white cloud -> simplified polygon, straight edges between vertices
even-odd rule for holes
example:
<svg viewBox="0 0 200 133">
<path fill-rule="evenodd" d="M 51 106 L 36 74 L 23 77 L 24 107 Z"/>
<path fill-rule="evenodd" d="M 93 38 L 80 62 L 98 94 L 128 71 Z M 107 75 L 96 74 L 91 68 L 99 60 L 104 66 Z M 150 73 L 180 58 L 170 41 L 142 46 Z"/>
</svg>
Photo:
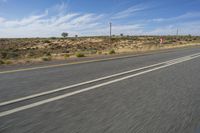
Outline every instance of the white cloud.
<svg viewBox="0 0 200 133">
<path fill-rule="evenodd" d="M 120 35 L 122 33 L 125 35 L 138 35 L 143 33 L 142 29 L 144 28 L 140 25 L 136 24 L 131 24 L 129 25 L 116 25 L 112 27 L 112 34 L 115 35 Z M 109 26 L 108 24 L 103 25 L 98 24 L 91 28 L 87 28 L 87 29 L 81 31 L 81 35 L 108 35 L 109 33 Z"/>
<path fill-rule="evenodd" d="M 171 21 L 175 21 L 184 19 L 188 19 L 200 17 L 200 12 L 190 12 L 186 13 L 182 15 L 174 17 L 168 18 L 158 18 L 150 20 L 148 21 L 157 22 L 162 22 Z"/>
<path fill-rule="evenodd" d="M 127 9 L 119 12 L 115 14 L 112 18 L 113 19 L 119 19 L 128 17 L 133 15 L 137 13 L 146 9 L 147 9 L 147 6 L 145 5 L 136 5 L 131 7 L 130 7 Z"/>
<path fill-rule="evenodd" d="M 69 23 L 72 25 L 78 25 L 76 26 L 80 25 L 85 24 L 92 22 L 94 22 L 99 20 L 104 16 L 102 15 L 89 14 L 85 14 L 83 15 L 78 17 L 74 19 Z"/>
<path fill-rule="evenodd" d="M 66 9 L 67 9 L 68 5 L 66 3 L 62 2 L 61 4 L 57 4 L 55 7 L 56 10 L 61 12 Z"/>
<path fill-rule="evenodd" d="M 1 25 L 5 25 L 5 27 L 9 27 L 24 26 L 29 25 L 33 23 L 37 22 L 37 20 L 39 20 L 44 17 L 48 15 L 48 11 L 47 10 L 44 14 L 38 15 L 30 16 L 26 18 L 24 18 L 20 20 L 6 21 L 4 19 L 4 23 Z"/>
<path fill-rule="evenodd" d="M 182 35 L 189 35 L 187 34 L 196 35 L 200 35 L 199 33 L 200 29 L 200 21 L 196 21 L 192 22 L 187 22 L 179 24 L 177 28 L 177 25 L 172 25 L 174 24 L 170 25 L 161 27 L 159 27 L 149 32 L 148 33 L 148 34 L 153 35 L 176 35 L 177 29 L 178 27 L 179 31 L 179 34 Z"/>
<path fill-rule="evenodd" d="M 113 26 L 113 33 L 118 35 L 122 33 L 127 35 L 131 35 L 142 34 L 142 30 L 144 27 L 142 25 L 138 24 L 132 24 L 130 25 L 119 25 Z"/>
<path fill-rule="evenodd" d="M 109 35 L 109 25 L 108 21 L 110 17 L 104 14 L 86 13 L 65 13 L 66 9 L 66 4 L 56 5 L 54 9 L 57 9 L 56 14 L 49 13 L 51 9 L 49 9 L 43 13 L 36 15 L 32 15 L 21 19 L 13 20 L 8 20 L 10 19 L 0 17 L 0 38 L 13 37 L 43 37 L 60 36 L 62 32 L 68 32 L 73 37 L 76 33 L 80 36 L 91 35 Z M 130 23 L 128 24 L 123 24 L 115 23 L 115 20 L 113 20 L 113 34 L 119 35 L 121 33 L 128 35 L 155 34 L 153 35 L 175 34 L 177 27 L 177 23 L 173 25 L 173 22 L 171 25 L 162 27 L 161 26 L 157 26 L 148 31 L 146 26 L 150 25 L 153 22 L 162 22 L 176 20 L 181 19 L 185 19 L 200 16 L 198 12 L 194 13 L 187 13 L 176 17 L 170 18 L 161 18 L 155 19 L 137 24 Z M 189 22 L 187 23 L 178 23 L 181 33 L 188 34 L 199 34 L 200 28 L 200 22 Z M 121 12 L 115 14 L 113 18 L 117 19 L 126 17 L 140 11 L 147 9 L 147 7 L 140 5 L 134 6 L 128 9 Z"/>
<path fill-rule="evenodd" d="M 69 6 L 66 2 L 62 2 L 56 5 L 49 9 L 59 13 L 59 15 L 61 15 L 65 13 L 66 13 L 69 8 Z"/>
<path fill-rule="evenodd" d="M 5 18 L 0 17 L 0 24 L 4 22 L 5 20 Z"/>
<path fill-rule="evenodd" d="M 74 13 L 70 13 L 57 16 L 57 15 L 53 16 L 49 16 L 47 11 L 43 13 L 44 14 L 30 16 L 28 17 L 17 20 L 7 20 L 3 18 L 0 18 L 0 24 L 1 22 L 0 29 L 0 37 L 43 37 L 56 36 L 60 36 L 61 33 L 65 31 L 70 33 L 70 35 L 79 34 L 84 30 L 85 31 L 89 31 L 92 29 L 101 25 L 100 20 L 101 22 L 104 15 L 100 14 L 100 15 L 90 13 L 86 14 Z"/>
<path fill-rule="evenodd" d="M 54 16 L 48 17 L 46 12 L 40 15 L 30 16 L 26 18 L 24 18 L 20 20 L 10 20 L 2 19 L 0 27 L 0 37 L 44 37 L 59 36 L 63 32 L 68 32 L 73 37 L 76 33 L 80 36 L 89 35 L 105 35 L 109 34 L 109 24 L 105 21 L 105 15 L 101 14 L 95 14 L 91 13 L 85 14 L 74 13 L 70 13 L 60 16 Z M 127 34 L 134 34 L 136 30 L 138 34 L 141 28 L 142 29 L 141 25 L 135 25 L 131 24 L 133 25 L 114 25 L 113 28 L 113 34 L 118 34 L 122 33 Z"/>
<path fill-rule="evenodd" d="M 58 26 L 71 20 L 79 15 L 80 14 L 74 13 L 70 14 L 69 14 L 58 17 L 53 17 L 50 22 L 52 26 Z"/>
<path fill-rule="evenodd" d="M 173 25 L 169 25 L 167 26 L 159 27 L 147 33 L 150 35 L 175 35 L 176 33 L 177 27 L 176 27 Z"/>
</svg>

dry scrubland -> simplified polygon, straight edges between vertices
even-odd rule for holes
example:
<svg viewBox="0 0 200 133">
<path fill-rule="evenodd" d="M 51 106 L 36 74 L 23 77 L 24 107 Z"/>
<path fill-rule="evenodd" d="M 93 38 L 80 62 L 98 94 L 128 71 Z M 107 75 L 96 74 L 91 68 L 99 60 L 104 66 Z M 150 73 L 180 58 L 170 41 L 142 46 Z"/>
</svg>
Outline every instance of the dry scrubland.
<svg viewBox="0 0 200 133">
<path fill-rule="evenodd" d="M 110 44 L 109 37 L 91 37 L 69 38 L 45 38 L 9 39 L 0 39 L 0 64 L 28 63 L 42 61 L 46 61 L 73 58 L 105 54 L 116 54 L 120 53 L 131 52 L 135 53 L 140 52 L 154 50 L 170 48 L 181 47 L 193 45 L 200 43 L 200 37 L 196 36 L 167 36 L 163 37 L 164 39 L 164 44 L 159 44 L 160 36 L 131 36 L 129 37 L 113 37 Z"/>
</svg>

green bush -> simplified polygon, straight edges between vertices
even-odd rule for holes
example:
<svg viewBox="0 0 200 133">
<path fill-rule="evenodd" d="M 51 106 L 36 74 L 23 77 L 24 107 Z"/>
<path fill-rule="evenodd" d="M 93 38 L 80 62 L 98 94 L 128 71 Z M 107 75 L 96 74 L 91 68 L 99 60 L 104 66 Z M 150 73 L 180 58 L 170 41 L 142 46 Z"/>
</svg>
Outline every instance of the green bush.
<svg viewBox="0 0 200 133">
<path fill-rule="evenodd" d="M 76 57 L 84 57 L 86 56 L 82 53 L 78 53 L 77 52 Z"/>
<path fill-rule="evenodd" d="M 109 50 L 109 54 L 115 54 L 116 53 L 115 50 L 111 50 L 110 52 Z"/>
</svg>

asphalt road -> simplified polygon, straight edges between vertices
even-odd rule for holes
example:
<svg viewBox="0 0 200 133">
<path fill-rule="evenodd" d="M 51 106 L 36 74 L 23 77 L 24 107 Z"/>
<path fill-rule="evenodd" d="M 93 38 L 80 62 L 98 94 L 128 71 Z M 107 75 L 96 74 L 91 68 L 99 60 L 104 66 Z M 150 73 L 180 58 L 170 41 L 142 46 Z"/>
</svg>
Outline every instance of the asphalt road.
<svg viewBox="0 0 200 133">
<path fill-rule="evenodd" d="M 105 133 L 196 133 L 200 133 L 200 59 L 199 55 L 192 55 L 200 52 L 200 48 L 194 48 L 182 49 L 166 53 L 157 53 L 149 55 L 113 60 L 73 65 L 17 72 L 0 74 L 0 104 L 12 100 L 17 99 L 36 94 L 61 88 L 67 89 L 60 91 L 12 103 L 0 107 L 0 133 Z M 118 73 L 123 73 L 123 74 L 81 85 L 78 84 Z M 167 61 L 178 58 L 179 59 L 165 63 Z M 71 85 L 77 85 L 75 87 L 68 87 Z M 155 66 L 145 67 L 155 64 Z"/>
</svg>

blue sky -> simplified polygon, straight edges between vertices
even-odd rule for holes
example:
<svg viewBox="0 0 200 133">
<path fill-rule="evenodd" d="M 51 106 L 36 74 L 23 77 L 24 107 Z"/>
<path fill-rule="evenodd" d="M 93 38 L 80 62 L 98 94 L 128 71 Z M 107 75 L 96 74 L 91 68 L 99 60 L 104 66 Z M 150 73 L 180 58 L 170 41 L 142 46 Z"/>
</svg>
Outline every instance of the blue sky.
<svg viewBox="0 0 200 133">
<path fill-rule="evenodd" d="M 57 0 L 0 0 L 0 38 L 15 37 L 46 37 L 59 36 L 63 32 L 68 32 L 72 36 L 78 34 L 79 36 L 94 35 L 109 35 L 109 22 L 113 22 L 113 34 L 118 34 L 122 33 L 128 35 L 175 35 L 178 27 L 180 34 L 185 34 L 200 35 L 200 0 L 125 0 Z"/>
</svg>

